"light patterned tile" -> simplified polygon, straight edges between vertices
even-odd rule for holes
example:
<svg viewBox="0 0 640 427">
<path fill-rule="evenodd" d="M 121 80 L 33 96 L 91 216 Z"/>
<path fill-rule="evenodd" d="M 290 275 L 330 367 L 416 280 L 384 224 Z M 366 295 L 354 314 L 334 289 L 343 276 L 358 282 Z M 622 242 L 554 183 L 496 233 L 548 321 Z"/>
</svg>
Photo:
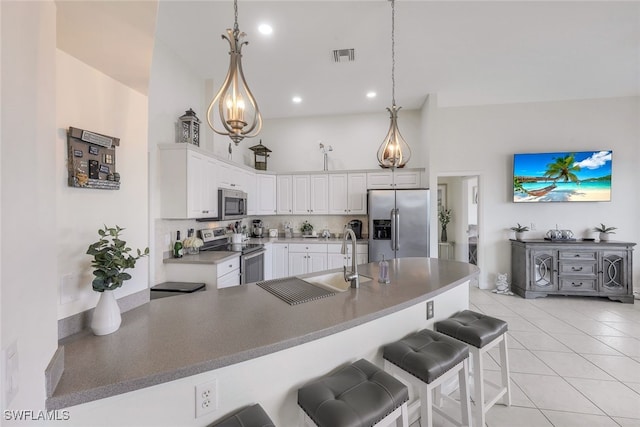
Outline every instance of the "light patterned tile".
<svg viewBox="0 0 640 427">
<path fill-rule="evenodd" d="M 640 427 L 640 419 L 634 419 L 618 417 L 613 417 L 614 420 L 618 423 L 620 427 Z"/>
<path fill-rule="evenodd" d="M 557 375 L 552 369 L 530 351 L 525 349 L 509 349 L 508 354 L 510 372 L 514 372 L 545 375 Z M 495 348 L 489 352 L 497 367 L 501 367 L 499 349 Z"/>
<path fill-rule="evenodd" d="M 622 356 L 596 355 L 586 355 L 584 357 L 609 374 L 618 380 L 635 383 L 640 382 L 640 363 L 628 357 Z"/>
<path fill-rule="evenodd" d="M 601 341 L 595 338 L 585 334 L 575 335 L 577 334 L 562 334 L 553 333 L 549 334 L 577 353 L 586 354 L 622 355 L 621 353 L 605 344 Z"/>
<path fill-rule="evenodd" d="M 512 379 L 511 382 L 511 402 L 512 406 L 526 407 L 531 408 L 536 408 L 532 401 L 526 396 L 522 390 Z M 492 382 L 495 384 L 501 384 L 501 376 L 499 371 L 485 371 L 485 380 Z M 491 388 L 487 388 L 488 397 L 491 398 L 490 389 Z M 496 404 L 496 406 L 500 406 L 500 404 Z"/>
<path fill-rule="evenodd" d="M 541 328 L 539 328 L 532 323 L 518 316 L 504 316 L 500 318 L 507 322 L 509 331 L 528 331 L 539 332 Z"/>
<path fill-rule="evenodd" d="M 548 418 L 555 427 L 619 427 L 617 423 L 610 417 L 601 415 L 591 415 L 557 411 L 543 410 L 543 414 Z"/>
<path fill-rule="evenodd" d="M 612 417 L 636 418 L 640 419 L 640 395 L 617 381 L 607 381 L 576 378 L 568 378 L 566 380 L 608 415 Z"/>
<path fill-rule="evenodd" d="M 601 322 L 608 326 L 618 330 L 632 337 L 640 338 L 640 323 L 634 322 Z"/>
<path fill-rule="evenodd" d="M 513 406 L 509 407 L 497 405 L 489 410 L 486 416 L 486 425 L 489 427 L 512 427 L 516 426 L 521 427 L 555 427 L 547 419 L 540 410 L 533 408 L 526 408 Z"/>
<path fill-rule="evenodd" d="M 628 356 L 635 357 L 640 357 L 640 340 L 636 338 L 632 337 L 623 337 L 601 336 L 594 337 L 611 347 Z"/>
<path fill-rule="evenodd" d="M 545 376 L 529 374 L 513 373 L 511 376 L 515 382 L 523 391 L 528 398 L 540 409 L 545 409 L 574 412 L 589 414 L 603 415 L 602 411 L 598 408 L 561 377 L 553 376 Z"/>
<path fill-rule="evenodd" d="M 508 333 L 517 340 L 526 348 L 530 350 L 536 350 L 559 351 L 571 352 L 571 350 L 560 342 L 548 334 L 541 332 L 513 331 Z"/>
<path fill-rule="evenodd" d="M 639 394 L 640 394 L 640 383 L 638 383 L 624 382 L 625 385 L 632 389 Z"/>
<path fill-rule="evenodd" d="M 576 328 L 590 335 L 595 336 L 626 336 L 623 332 L 617 329 L 611 327 L 601 322 L 594 320 L 590 321 L 579 322 L 575 326 Z"/>
<path fill-rule="evenodd" d="M 580 355 L 575 353 L 536 351 L 532 353 L 559 375 L 563 377 L 570 377 L 609 380 L 615 380 L 614 378 Z"/>
<path fill-rule="evenodd" d="M 556 318 L 533 318 L 529 320 L 533 324 L 537 326 L 542 330 L 548 333 L 561 333 L 572 334 L 570 333 L 578 334 L 583 333 L 579 330 L 572 326 L 567 323 Z"/>
</svg>

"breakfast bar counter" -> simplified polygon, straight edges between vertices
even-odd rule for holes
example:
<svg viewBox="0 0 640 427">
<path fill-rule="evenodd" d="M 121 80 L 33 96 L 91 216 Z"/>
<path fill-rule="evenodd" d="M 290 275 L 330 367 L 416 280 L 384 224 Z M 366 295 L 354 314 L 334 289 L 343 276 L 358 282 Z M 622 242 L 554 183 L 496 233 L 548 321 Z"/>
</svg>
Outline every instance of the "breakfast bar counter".
<svg viewBox="0 0 640 427">
<path fill-rule="evenodd" d="M 98 337 L 87 331 L 64 340 L 64 372 L 53 394 L 47 401 L 47 409 L 69 408 L 72 420 L 81 425 L 91 420 L 92 425 L 118 425 L 117 412 L 124 411 L 129 425 L 204 425 L 237 406 L 260 401 L 278 425 L 288 425 L 295 416 L 295 386 L 358 357 L 379 358 L 378 345 L 398 339 L 408 332 L 431 326 L 433 322 L 468 307 L 468 281 L 480 273 L 476 265 L 428 258 L 405 258 L 389 260 L 390 284 L 377 283 L 378 267 L 376 263 L 359 265 L 360 274 L 374 279 L 362 283 L 358 289 L 351 288 L 320 299 L 291 306 L 257 285 L 252 284 L 155 300 L 123 314 L 122 327 L 113 334 Z M 215 381 L 218 388 L 217 409 L 207 416 L 196 419 L 194 415 L 194 386 L 205 381 Z M 425 301 L 435 301 L 435 317 L 427 321 Z M 112 414 L 102 422 L 100 415 L 103 411 Z"/>
</svg>

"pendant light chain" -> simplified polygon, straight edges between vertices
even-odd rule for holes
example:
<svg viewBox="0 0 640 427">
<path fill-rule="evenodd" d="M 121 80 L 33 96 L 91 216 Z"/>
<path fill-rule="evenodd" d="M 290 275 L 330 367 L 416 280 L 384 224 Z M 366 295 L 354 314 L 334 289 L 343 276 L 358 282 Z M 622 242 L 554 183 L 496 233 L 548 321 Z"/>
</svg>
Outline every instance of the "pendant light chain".
<svg viewBox="0 0 640 427">
<path fill-rule="evenodd" d="M 392 12 L 391 38 L 392 44 L 392 50 L 391 48 L 392 54 L 392 106 L 396 106 L 395 97 L 395 0 L 391 0 Z"/>
</svg>

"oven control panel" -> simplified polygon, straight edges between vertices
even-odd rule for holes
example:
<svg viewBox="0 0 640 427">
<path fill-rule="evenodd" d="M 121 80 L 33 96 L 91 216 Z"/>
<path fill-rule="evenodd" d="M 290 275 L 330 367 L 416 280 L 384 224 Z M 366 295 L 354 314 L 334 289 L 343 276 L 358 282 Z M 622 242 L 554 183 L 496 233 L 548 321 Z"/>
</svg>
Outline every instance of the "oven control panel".
<svg viewBox="0 0 640 427">
<path fill-rule="evenodd" d="M 226 239 L 226 230 L 223 228 L 214 228 L 210 229 L 203 229 L 199 230 L 199 233 L 204 243 L 205 243 L 221 239 Z"/>
</svg>

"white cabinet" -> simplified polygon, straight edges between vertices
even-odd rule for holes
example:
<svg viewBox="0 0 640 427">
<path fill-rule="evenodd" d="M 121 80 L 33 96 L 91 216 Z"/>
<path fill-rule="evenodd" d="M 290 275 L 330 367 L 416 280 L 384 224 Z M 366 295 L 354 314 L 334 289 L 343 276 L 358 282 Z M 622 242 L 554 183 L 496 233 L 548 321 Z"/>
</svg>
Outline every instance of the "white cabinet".
<svg viewBox="0 0 640 427">
<path fill-rule="evenodd" d="M 227 287 L 240 285 L 241 282 L 240 277 L 240 263 L 239 256 L 228 261 L 221 263 L 217 265 L 217 288 L 219 289 Z"/>
<path fill-rule="evenodd" d="M 218 182 L 218 187 L 223 188 L 246 191 L 244 175 L 245 170 L 221 161 L 217 161 L 218 165 L 218 174 L 217 178 Z"/>
<path fill-rule="evenodd" d="M 292 175 L 292 213 L 298 215 L 317 214 L 328 214 L 328 177 L 325 173 L 321 175 Z"/>
<path fill-rule="evenodd" d="M 366 215 L 367 211 L 366 195 L 367 187 L 367 173 L 347 173 L 345 174 L 329 174 L 329 214 L 357 214 Z"/>
<path fill-rule="evenodd" d="M 274 278 L 273 271 L 274 260 L 274 256 L 273 244 L 269 243 L 265 243 L 264 246 L 265 251 L 264 256 L 264 280 L 270 280 Z"/>
<path fill-rule="evenodd" d="M 315 272 L 327 270 L 327 244 L 309 244 L 293 243 L 289 245 L 289 275 L 291 276 Z"/>
<path fill-rule="evenodd" d="M 277 175 L 277 189 L 276 193 L 277 199 L 277 214 L 292 214 L 292 190 L 292 175 Z"/>
<path fill-rule="evenodd" d="M 256 215 L 274 215 L 277 213 L 276 182 L 276 175 L 258 174 L 257 173 L 256 178 L 257 193 L 255 197 L 257 201 L 257 206 Z"/>
<path fill-rule="evenodd" d="M 216 165 L 214 160 L 201 153 L 188 148 L 183 144 L 176 147 L 160 148 L 158 152 L 159 156 L 161 191 L 161 218 L 197 218 L 217 216 L 217 200 Z"/>
<path fill-rule="evenodd" d="M 247 194 L 247 214 L 251 216 L 252 215 L 258 215 L 258 201 L 257 182 L 257 178 L 255 173 L 246 170 L 242 170 L 242 186 Z"/>
<path fill-rule="evenodd" d="M 371 172 L 367 173 L 367 189 L 393 189 L 420 188 L 420 180 L 421 170 L 416 169 L 414 170 L 397 170 L 393 172 L 389 170 L 381 172 Z"/>
<path fill-rule="evenodd" d="M 285 277 L 289 276 L 289 244 L 281 243 L 273 243 L 273 255 L 272 274 L 274 279 Z"/>
<path fill-rule="evenodd" d="M 352 263 L 352 257 L 351 244 L 349 240 L 347 247 L 347 254 L 340 254 L 342 245 L 343 244 L 333 243 L 327 245 L 328 261 L 328 269 L 342 268 L 344 266 L 351 267 Z M 368 244 L 364 243 L 357 243 L 357 254 L 356 265 L 364 264 L 368 263 Z"/>
</svg>

